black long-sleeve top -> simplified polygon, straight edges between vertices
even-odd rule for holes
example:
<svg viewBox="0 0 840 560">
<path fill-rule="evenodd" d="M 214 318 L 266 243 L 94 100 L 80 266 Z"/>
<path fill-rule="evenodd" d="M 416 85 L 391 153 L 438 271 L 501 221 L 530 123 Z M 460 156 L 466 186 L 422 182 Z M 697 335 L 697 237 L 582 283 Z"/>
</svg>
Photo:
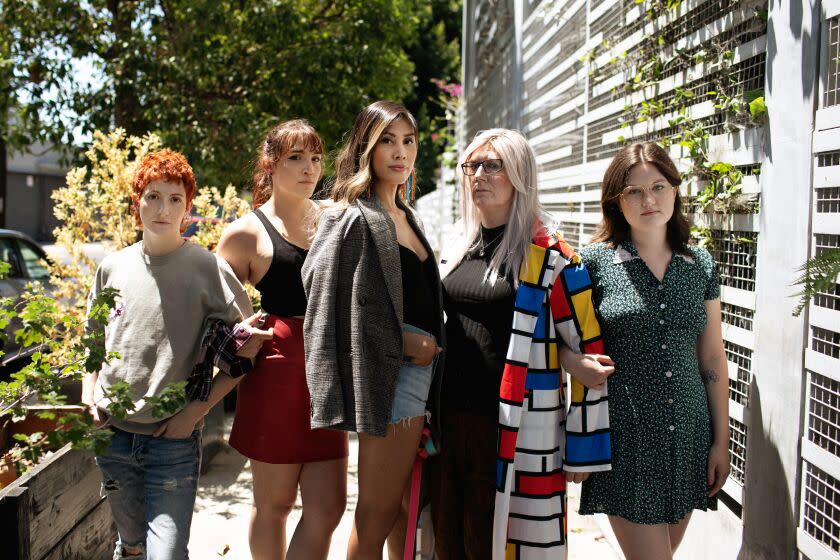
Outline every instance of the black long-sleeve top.
<svg viewBox="0 0 840 560">
<path fill-rule="evenodd" d="M 500 384 L 511 333 L 515 296 L 512 273 L 508 271 L 503 278 L 499 278 L 491 284 L 483 280 L 494 251 L 499 245 L 505 226 L 491 229 L 482 228 L 478 246 L 468 253 L 452 272 L 443 281 L 443 296 L 446 315 L 447 354 L 443 381 L 442 400 L 446 409 L 486 416 L 497 417 Z"/>
</svg>

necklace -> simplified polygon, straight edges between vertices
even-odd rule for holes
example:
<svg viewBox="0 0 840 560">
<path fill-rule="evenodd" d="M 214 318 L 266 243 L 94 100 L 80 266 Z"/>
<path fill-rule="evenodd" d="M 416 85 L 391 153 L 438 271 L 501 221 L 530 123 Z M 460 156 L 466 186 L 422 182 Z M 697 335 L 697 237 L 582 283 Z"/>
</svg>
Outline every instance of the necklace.
<svg viewBox="0 0 840 560">
<path fill-rule="evenodd" d="M 485 243 L 483 239 L 483 228 L 480 228 L 479 233 L 480 231 L 480 241 L 481 247 L 479 251 L 479 256 L 482 257 L 485 255 L 485 251 L 488 246 L 492 244 L 497 240 L 504 234 L 504 229 L 500 232 L 492 239 L 489 242 Z"/>
</svg>

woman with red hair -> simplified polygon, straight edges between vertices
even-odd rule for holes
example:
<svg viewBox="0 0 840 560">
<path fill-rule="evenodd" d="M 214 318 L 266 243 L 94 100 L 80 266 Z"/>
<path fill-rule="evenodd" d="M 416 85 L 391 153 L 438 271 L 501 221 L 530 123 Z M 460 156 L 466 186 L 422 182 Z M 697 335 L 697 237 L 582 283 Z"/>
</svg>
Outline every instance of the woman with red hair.
<svg viewBox="0 0 840 560">
<path fill-rule="evenodd" d="M 105 363 L 99 372 L 84 377 L 82 400 L 98 425 L 108 425 L 113 433 L 108 451 L 95 457 L 118 532 L 114 558 L 187 559 L 191 521 L 199 472 L 203 417 L 238 381 L 223 373 L 202 381 L 200 396 L 187 391 L 192 400 L 174 414 L 161 417 L 148 398 L 160 395 L 170 384 L 194 379 L 193 371 L 206 320 L 220 320 L 228 326 L 251 315 L 250 300 L 228 264 L 201 247 L 183 239 L 181 233 L 187 224 L 195 186 L 194 173 L 183 154 L 170 150 L 162 150 L 143 157 L 132 180 L 132 210 L 142 231 L 141 241 L 107 256 L 98 268 L 91 293 L 91 302 L 107 287 L 120 292 L 107 325 L 88 324 L 88 328 L 105 328 L 105 350 L 121 356 Z M 127 383 L 133 406 L 122 415 L 108 415 L 114 385 Z"/>
</svg>

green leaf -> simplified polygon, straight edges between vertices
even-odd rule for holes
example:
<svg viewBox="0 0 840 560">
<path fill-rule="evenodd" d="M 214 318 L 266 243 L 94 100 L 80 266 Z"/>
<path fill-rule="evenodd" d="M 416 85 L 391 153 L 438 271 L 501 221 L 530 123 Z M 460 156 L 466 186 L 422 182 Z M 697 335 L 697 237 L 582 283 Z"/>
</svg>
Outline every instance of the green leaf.
<svg viewBox="0 0 840 560">
<path fill-rule="evenodd" d="M 840 249 L 829 249 L 808 260 L 796 270 L 800 276 L 793 282 L 793 286 L 800 286 L 802 290 L 793 296 L 799 298 L 799 304 L 792 314 L 797 317 L 817 293 L 829 290 L 837 283 L 837 278 L 840 273 Z"/>
<path fill-rule="evenodd" d="M 185 405 L 186 401 L 185 390 L 186 382 L 178 382 L 167 385 L 157 396 L 147 396 L 145 400 L 152 408 L 152 415 L 157 418 L 167 417 L 179 411 Z"/>
<path fill-rule="evenodd" d="M 763 97 L 757 97 L 749 103 L 749 107 L 750 113 L 753 118 L 757 119 L 767 114 L 767 110 L 765 102 Z"/>
</svg>

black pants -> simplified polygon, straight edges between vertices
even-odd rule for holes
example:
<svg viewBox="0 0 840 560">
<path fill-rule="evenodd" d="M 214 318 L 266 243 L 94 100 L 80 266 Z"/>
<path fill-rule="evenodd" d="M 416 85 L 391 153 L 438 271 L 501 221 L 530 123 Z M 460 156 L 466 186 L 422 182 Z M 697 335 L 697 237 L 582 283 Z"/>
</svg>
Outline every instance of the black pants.
<svg viewBox="0 0 840 560">
<path fill-rule="evenodd" d="M 485 560 L 491 558 L 495 490 L 497 418 L 452 412 L 444 412 L 441 454 L 433 459 L 431 466 L 431 493 L 436 555 L 440 560 Z"/>
</svg>

